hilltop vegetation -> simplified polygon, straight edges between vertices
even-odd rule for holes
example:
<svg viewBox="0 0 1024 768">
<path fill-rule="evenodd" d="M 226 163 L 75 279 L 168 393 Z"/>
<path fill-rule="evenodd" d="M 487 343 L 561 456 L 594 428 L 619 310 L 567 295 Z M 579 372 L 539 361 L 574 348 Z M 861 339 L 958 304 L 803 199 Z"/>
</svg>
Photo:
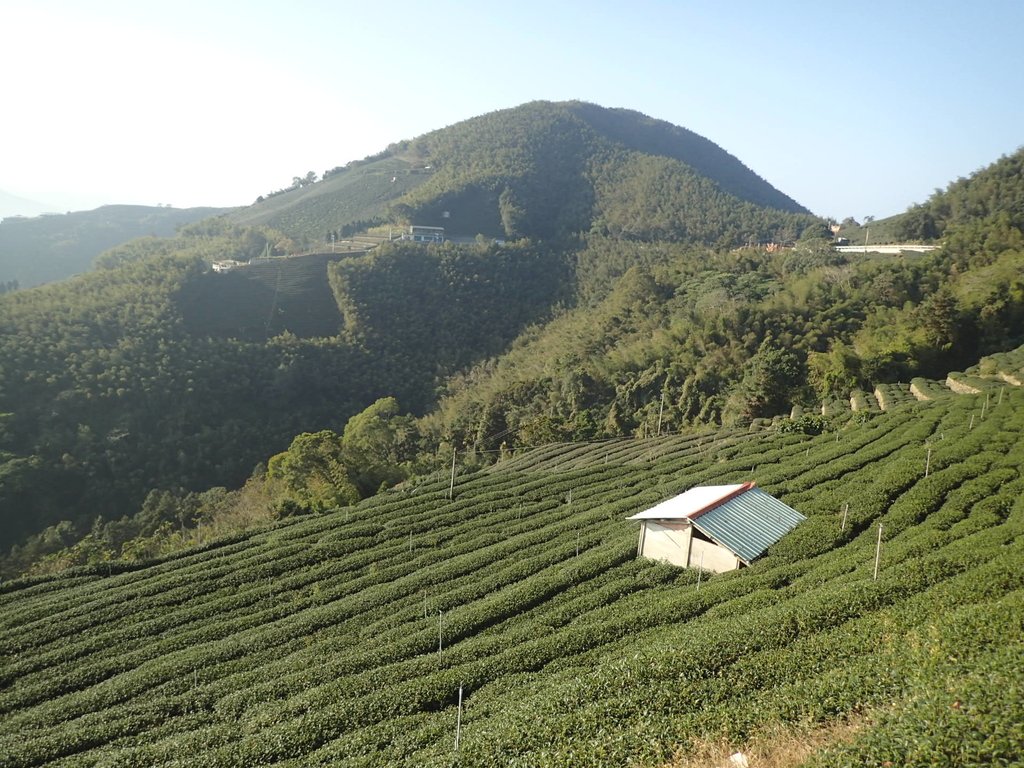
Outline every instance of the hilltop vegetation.
<svg viewBox="0 0 1024 768">
<path fill-rule="evenodd" d="M 384 151 L 381 155 L 326 172 L 320 182 L 296 187 L 259 200 L 251 206 L 234 211 L 227 217 L 234 223 L 244 226 L 268 226 L 281 231 L 304 245 L 321 242 L 326 233 L 337 231 L 342 234 L 387 221 L 389 204 L 396 198 L 410 191 L 427 179 L 427 172 L 405 159 Z"/>
<path fill-rule="evenodd" d="M 945 190 L 937 190 L 925 203 L 913 206 L 900 217 L 899 237 L 930 240 L 946 237 L 954 241 L 953 245 L 958 248 L 984 246 L 984 240 L 993 239 L 992 247 L 1021 246 L 1020 231 L 1024 224 L 1024 192 L 1021 188 L 1021 177 L 1024 172 L 1024 146 L 1015 152 L 970 175 L 952 182 Z"/>
<path fill-rule="evenodd" d="M 535 102 L 474 118 L 391 146 L 380 155 L 327 172 L 323 181 L 276 195 L 231 216 L 238 223 L 271 225 L 294 237 L 316 238 L 357 222 L 384 222 L 444 226 L 450 234 L 550 240 L 596 229 L 639 239 L 669 238 L 689 242 L 734 244 L 772 240 L 791 240 L 821 222 L 712 142 L 689 131 L 629 110 L 612 110 L 580 102 Z"/>
<path fill-rule="evenodd" d="M 174 234 L 179 227 L 221 213 L 223 209 L 207 208 L 178 209 L 167 207 L 108 205 L 91 211 L 71 212 L 59 215 L 53 214 L 30 218 L 10 217 L 0 220 L 0 284 L 16 282 L 22 289 L 59 280 L 88 271 L 96 258 L 104 251 L 131 239 L 142 237 L 166 237 Z"/>
<path fill-rule="evenodd" d="M 1024 393 L 1011 388 L 997 401 L 971 395 L 911 405 L 821 435 L 722 429 L 680 436 L 549 447 L 512 456 L 486 471 L 460 475 L 449 500 L 447 471 L 356 506 L 213 542 L 149 564 L 95 566 L 4 585 L 0 603 L 3 690 L 0 694 L 0 746 L 11 768 L 48 765 L 509 766 L 658 766 L 710 741 L 738 750 L 767 732 L 813 730 L 854 718 L 860 727 L 851 740 L 827 744 L 810 764 L 1012 764 L 1024 748 L 1020 676 L 1024 543 Z M 699 580 L 694 572 L 635 559 L 635 527 L 623 518 L 693 484 L 737 482 L 751 478 L 810 518 L 749 569 Z M 877 580 L 873 577 L 879 531 L 882 540 Z M 453 751 L 457 718 L 461 723 L 459 753 Z"/>
</svg>

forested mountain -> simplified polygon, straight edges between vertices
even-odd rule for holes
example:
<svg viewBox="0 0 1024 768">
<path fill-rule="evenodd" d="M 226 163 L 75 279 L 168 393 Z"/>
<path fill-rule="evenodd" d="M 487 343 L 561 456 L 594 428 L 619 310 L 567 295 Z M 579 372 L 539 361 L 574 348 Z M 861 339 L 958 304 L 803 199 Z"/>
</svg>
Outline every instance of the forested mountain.
<svg viewBox="0 0 1024 768">
<path fill-rule="evenodd" d="M 802 240 L 793 248 L 773 253 L 751 248 L 725 252 L 668 243 L 642 245 L 592 237 L 578 255 L 577 284 L 581 303 L 523 338 L 506 354 L 450 379 L 446 395 L 428 421 L 437 433 L 482 451 L 504 446 L 654 432 L 658 426 L 672 431 L 707 422 L 736 423 L 787 412 L 792 404 L 813 407 L 884 382 L 907 382 L 918 376 L 943 378 L 949 370 L 962 370 L 980 356 L 1024 344 L 1024 249 L 1009 246 L 987 256 L 975 250 L 965 264 L 951 246 L 931 254 L 899 257 L 838 255 L 822 240 Z"/>
<path fill-rule="evenodd" d="M 1020 246 L 1020 241 L 1014 239 L 1024 226 L 1024 190 L 1020 182 L 1024 169 L 1024 146 L 1015 152 L 970 175 L 952 182 L 945 190 L 938 190 L 924 203 L 913 206 L 900 218 L 899 235 L 906 238 L 926 240 L 947 237 L 955 239 L 957 248 L 968 244 L 964 240 L 976 240 L 979 236 L 996 239 L 992 247 Z M 984 247 L 984 243 L 970 243 L 976 245 Z"/>
<path fill-rule="evenodd" d="M 774 188 L 714 143 L 689 131 L 629 110 L 613 110 L 580 102 L 535 102 L 474 118 L 390 147 L 378 156 L 324 173 L 324 180 L 284 191 L 230 216 L 237 223 L 270 225 L 294 237 L 319 238 L 358 222 L 392 222 L 444 226 L 453 235 L 551 239 L 594 230 L 637 239 L 664 239 L 733 245 L 754 241 L 791 240 L 818 223 L 803 207 Z"/>
<path fill-rule="evenodd" d="M 909 257 L 846 257 L 832 251 L 823 225 L 703 138 L 634 113 L 585 105 L 536 102 L 436 131 L 267 199 L 245 211 L 189 224 L 173 238 L 140 238 L 103 253 L 97 273 L 0 298 L 0 546 L 21 545 L 7 573 L 92 535 L 106 544 L 80 558 L 123 558 L 136 540 L 187 528 L 214 508 L 251 502 L 231 494 L 250 477 L 270 518 L 329 508 L 436 465 L 438 455 L 455 450 L 465 463 L 480 463 L 504 451 L 554 440 L 599 439 L 720 424 L 737 425 L 850 397 L 852 391 L 965 369 L 982 356 L 1024 344 L 1024 289 L 1019 226 L 1005 219 L 1022 182 L 1007 172 L 985 211 L 957 222 L 942 251 Z M 467 244 L 385 243 L 379 247 L 285 257 L 327 233 L 353 232 L 368 221 L 432 223 L 492 235 Z M 221 274 L 209 270 L 210 261 L 257 258 L 257 263 Z M 794 240 L 791 248 L 758 244 Z"/>
<path fill-rule="evenodd" d="M 960 181 L 896 222 L 943 246 L 930 254 L 852 257 L 834 252 L 825 226 L 705 139 L 632 112 L 540 101 L 445 128 L 268 197 L 247 210 L 183 225 L 174 237 L 143 237 L 106 250 L 88 275 L 0 296 L 0 593 L 0 753 L 11 766 L 79 765 L 672 766 L 724 763 L 732 749 L 817 751 L 809 765 L 1011 764 L 1024 750 L 1021 654 L 1024 386 L 1024 182 L 1020 152 Z M 713 576 L 635 560 L 636 530 L 622 518 L 693 485 L 755 480 L 809 518 L 747 570 Z M 450 233 L 484 236 L 430 245 L 387 240 L 387 225 L 440 224 Z M 381 230 L 341 249 L 309 246 L 378 224 Z"/>
<path fill-rule="evenodd" d="M 405 407 L 421 412 L 431 408 L 437 383 L 460 367 L 502 350 L 528 324 L 542 319 L 569 288 L 570 271 L 563 257 L 524 245 L 425 248 L 410 244 L 385 245 L 371 254 L 346 256 L 341 262 L 271 259 L 268 280 L 262 284 L 241 271 L 216 275 L 196 252 L 223 246 L 224 236 L 200 237 L 194 234 L 178 238 L 179 253 L 151 255 L 164 240 L 117 248 L 100 261 L 109 266 L 73 280 L 3 296 L 0 303 L 0 536 L 4 549 L 49 525 L 68 520 L 73 526 L 53 535 L 57 544 L 88 529 L 98 517 L 117 519 L 138 510 L 150 489 L 201 490 L 214 485 L 239 486 L 258 463 L 286 447 L 293 436 L 307 430 L 341 429 L 349 418 L 384 395 L 397 395 Z M 266 234 L 249 232 L 236 242 L 259 244 Z M 290 284 L 282 283 L 279 267 L 288 269 Z"/>
<path fill-rule="evenodd" d="M 0 284 L 16 282 L 22 289 L 89 271 L 97 256 L 104 251 L 132 239 L 145 236 L 162 237 L 172 236 L 180 226 L 221 213 L 225 209 L 207 208 L 182 209 L 131 205 L 108 205 L 93 210 L 44 215 L 31 218 L 9 217 L 0 221 Z"/>
</svg>

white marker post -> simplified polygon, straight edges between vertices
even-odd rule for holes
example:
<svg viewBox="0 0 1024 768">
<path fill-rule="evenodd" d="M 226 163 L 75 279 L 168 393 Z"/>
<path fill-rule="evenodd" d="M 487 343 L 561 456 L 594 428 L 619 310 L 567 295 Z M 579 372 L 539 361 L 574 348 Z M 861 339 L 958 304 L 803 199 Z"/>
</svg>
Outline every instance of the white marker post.
<svg viewBox="0 0 1024 768">
<path fill-rule="evenodd" d="M 845 527 L 846 525 L 849 507 L 849 501 L 844 504 L 843 514 L 841 524 L 841 533 L 845 531 Z"/>
<path fill-rule="evenodd" d="M 453 498 L 456 462 L 457 449 L 453 449 L 453 456 L 451 470 L 451 476 L 449 492 L 449 501 Z"/>
<path fill-rule="evenodd" d="M 878 530 L 878 536 L 876 546 L 876 553 L 873 580 L 877 581 L 880 562 L 880 556 L 882 536 L 883 527 L 880 522 Z"/>
<path fill-rule="evenodd" d="M 463 686 L 461 683 L 459 689 L 457 718 L 455 740 L 455 751 L 459 751 L 460 742 L 463 701 Z"/>
</svg>

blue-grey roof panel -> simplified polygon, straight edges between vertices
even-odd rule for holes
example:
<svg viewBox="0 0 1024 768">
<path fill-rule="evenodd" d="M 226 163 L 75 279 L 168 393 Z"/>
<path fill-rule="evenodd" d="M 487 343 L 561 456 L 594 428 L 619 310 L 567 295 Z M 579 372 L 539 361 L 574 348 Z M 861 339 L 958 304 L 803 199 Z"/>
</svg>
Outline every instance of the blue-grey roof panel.
<svg viewBox="0 0 1024 768">
<path fill-rule="evenodd" d="M 806 517 L 779 500 L 755 487 L 692 519 L 692 524 L 703 533 L 731 551 L 748 564 L 766 551 L 768 547 L 775 543 Z"/>
</svg>

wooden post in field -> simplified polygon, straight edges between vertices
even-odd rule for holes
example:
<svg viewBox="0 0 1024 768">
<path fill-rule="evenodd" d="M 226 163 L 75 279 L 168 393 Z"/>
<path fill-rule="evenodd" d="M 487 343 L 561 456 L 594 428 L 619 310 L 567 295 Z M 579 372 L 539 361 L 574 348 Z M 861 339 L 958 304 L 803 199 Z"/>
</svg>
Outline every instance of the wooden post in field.
<svg viewBox="0 0 1024 768">
<path fill-rule="evenodd" d="M 973 413 L 972 412 L 970 419 L 969 426 L 969 430 L 973 430 L 974 418 L 975 418 Z"/>
<path fill-rule="evenodd" d="M 843 514 L 841 524 L 841 533 L 844 532 L 848 514 L 849 506 L 849 501 L 844 504 Z"/>
<path fill-rule="evenodd" d="M 1004 385 L 1000 390 L 998 399 L 997 400 L 997 405 L 1000 405 L 1006 386 Z"/>
<path fill-rule="evenodd" d="M 456 463 L 457 449 L 453 449 L 453 456 L 451 470 L 451 475 L 449 493 L 449 499 L 451 500 L 453 497 L 455 474 Z"/>
<path fill-rule="evenodd" d="M 455 741 L 455 751 L 458 751 L 460 743 L 461 727 L 463 700 L 463 686 L 461 683 L 459 689 L 457 719 Z"/>
<path fill-rule="evenodd" d="M 986 393 L 986 397 L 981 413 L 981 419 L 983 420 L 985 417 L 986 411 L 989 404 L 989 400 L 990 396 L 989 393 Z"/>
<path fill-rule="evenodd" d="M 665 395 L 664 390 L 661 394 L 657 426 L 657 435 L 660 436 L 662 427 L 662 419 L 664 404 Z"/>
<path fill-rule="evenodd" d="M 883 527 L 881 523 L 879 523 L 878 534 L 876 546 L 876 555 L 875 560 L 873 580 L 877 580 L 879 570 L 880 558 L 881 544 Z"/>
<path fill-rule="evenodd" d="M 925 472 L 924 476 L 926 479 L 929 475 L 930 468 L 930 464 L 931 448 L 929 447 L 927 452 Z"/>
<path fill-rule="evenodd" d="M 576 542 L 576 555 L 575 555 L 578 559 L 579 555 L 580 549 L 580 532 L 578 529 L 577 533 Z"/>
</svg>

